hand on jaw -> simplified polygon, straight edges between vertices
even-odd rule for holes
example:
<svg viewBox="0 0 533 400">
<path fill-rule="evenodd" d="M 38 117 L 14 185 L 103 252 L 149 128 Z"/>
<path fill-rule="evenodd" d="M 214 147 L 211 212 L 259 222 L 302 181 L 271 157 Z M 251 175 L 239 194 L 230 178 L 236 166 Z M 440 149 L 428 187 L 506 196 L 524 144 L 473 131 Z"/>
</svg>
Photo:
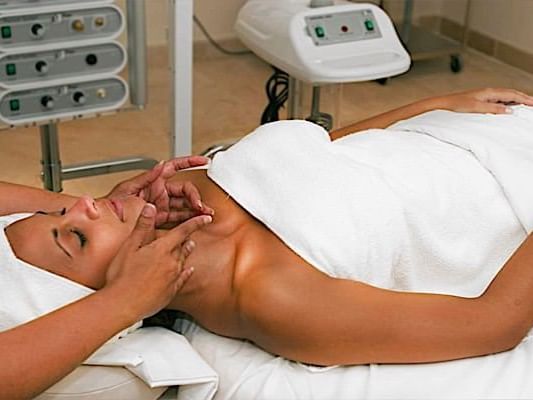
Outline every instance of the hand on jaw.
<svg viewBox="0 0 533 400">
<path fill-rule="evenodd" d="M 184 269 L 185 261 L 194 249 L 194 243 L 188 238 L 192 233 L 208 224 L 212 221 L 211 216 L 202 215 L 193 217 L 170 231 L 164 236 L 154 240 L 155 207 L 147 203 L 144 208 L 134 230 L 122 246 L 107 270 L 105 287 L 101 290 L 108 291 L 113 291 L 115 301 L 124 300 L 123 311 L 131 323 L 151 315 L 165 307 L 183 286 L 193 272 L 192 268 Z"/>
</svg>

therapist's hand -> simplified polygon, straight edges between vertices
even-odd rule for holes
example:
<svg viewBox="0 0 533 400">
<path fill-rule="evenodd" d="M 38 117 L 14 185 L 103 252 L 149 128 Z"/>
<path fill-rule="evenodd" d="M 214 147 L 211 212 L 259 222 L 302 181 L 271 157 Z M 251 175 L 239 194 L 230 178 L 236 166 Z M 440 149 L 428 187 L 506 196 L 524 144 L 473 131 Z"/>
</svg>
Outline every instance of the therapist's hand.
<svg viewBox="0 0 533 400">
<path fill-rule="evenodd" d="M 201 156 L 177 157 L 160 163 L 150 170 L 135 177 L 125 181 L 116 186 L 106 197 L 110 198 L 134 195 L 142 198 L 146 201 L 156 206 L 156 226 L 180 223 L 196 215 L 202 214 L 213 215 L 213 210 L 202 202 L 198 189 L 191 182 L 176 182 L 168 181 L 178 170 L 205 165 L 209 158 Z"/>
<path fill-rule="evenodd" d="M 463 92 L 435 98 L 432 100 L 436 102 L 435 108 L 445 109 L 458 112 L 477 113 L 484 113 L 505 114 L 509 112 L 508 105 L 519 104 L 523 104 L 533 106 L 533 97 L 519 91 L 513 89 L 497 88 L 485 88 Z"/>
<path fill-rule="evenodd" d="M 194 249 L 194 243 L 188 238 L 192 233 L 211 222 L 212 217 L 204 215 L 194 217 L 173 229 L 166 235 L 155 240 L 155 209 L 153 205 L 147 204 L 138 220 L 136 227 L 129 237 L 122 246 L 117 255 L 111 263 L 106 276 L 106 284 L 102 290 L 114 290 L 116 301 L 123 301 L 123 309 L 131 323 L 151 315 L 155 313 L 166 306 L 183 286 L 192 273 L 192 268 L 184 269 L 185 261 Z"/>
</svg>

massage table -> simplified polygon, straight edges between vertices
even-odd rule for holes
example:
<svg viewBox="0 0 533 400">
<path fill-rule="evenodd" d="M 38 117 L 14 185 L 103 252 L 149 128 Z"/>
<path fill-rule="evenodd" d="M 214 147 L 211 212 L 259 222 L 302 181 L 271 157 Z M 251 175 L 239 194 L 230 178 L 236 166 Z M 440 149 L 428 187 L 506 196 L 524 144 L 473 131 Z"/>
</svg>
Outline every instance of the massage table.
<svg viewBox="0 0 533 400">
<path fill-rule="evenodd" d="M 213 334 L 190 322 L 184 322 L 181 328 L 193 347 L 219 375 L 219 388 L 212 400 L 291 400 L 302 399 L 309 400 L 400 399 L 420 399 L 426 400 L 430 398 L 447 399 L 533 399 L 533 332 L 529 334 L 515 349 L 499 354 L 445 362 L 408 365 L 370 365 L 320 368 L 290 361 L 265 352 L 249 342 L 221 337 Z M 185 392 L 178 392 L 178 400 L 206 400 L 190 397 Z"/>
</svg>

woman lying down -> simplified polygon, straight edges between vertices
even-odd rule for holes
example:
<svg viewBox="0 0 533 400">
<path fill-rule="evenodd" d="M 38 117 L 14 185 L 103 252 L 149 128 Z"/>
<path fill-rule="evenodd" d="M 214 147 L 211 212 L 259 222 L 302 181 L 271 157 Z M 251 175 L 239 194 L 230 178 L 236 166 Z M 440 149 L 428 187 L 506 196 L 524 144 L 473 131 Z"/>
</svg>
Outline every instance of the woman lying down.
<svg viewBox="0 0 533 400">
<path fill-rule="evenodd" d="M 533 326 L 533 241 L 528 237 L 532 215 L 530 183 L 520 178 L 533 176 L 533 108 L 533 98 L 514 90 L 486 89 L 420 101 L 331 133 L 305 121 L 282 121 L 263 126 L 226 151 L 217 154 L 208 169 L 184 170 L 171 179 L 191 182 L 214 212 L 213 222 L 190 235 L 195 250 L 184 260 L 184 268 L 194 267 L 194 272 L 166 308 L 184 311 L 210 331 L 228 337 L 248 339 L 268 351 L 290 359 L 320 365 L 382 363 L 415 363 L 441 361 L 496 353 L 514 348 Z M 4 230 L 17 258 L 97 290 L 104 284 L 108 263 L 133 228 L 144 203 L 139 197 L 95 200 L 84 197 L 56 212 L 39 213 L 12 223 Z"/>
</svg>

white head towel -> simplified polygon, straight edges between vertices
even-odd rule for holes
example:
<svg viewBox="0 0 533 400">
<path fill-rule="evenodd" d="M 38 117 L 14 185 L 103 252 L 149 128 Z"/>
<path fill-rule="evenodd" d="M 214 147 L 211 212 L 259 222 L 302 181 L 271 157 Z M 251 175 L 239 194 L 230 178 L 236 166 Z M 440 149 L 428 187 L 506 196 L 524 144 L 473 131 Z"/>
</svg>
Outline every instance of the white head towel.
<svg viewBox="0 0 533 400">
<path fill-rule="evenodd" d="M 94 292 L 94 290 L 29 264 L 17 258 L 13 251 L 5 233 L 5 228 L 16 221 L 29 217 L 32 214 L 15 214 L 6 216 L 0 216 L 0 331 L 6 330 L 34 319 L 90 294 Z"/>
</svg>

